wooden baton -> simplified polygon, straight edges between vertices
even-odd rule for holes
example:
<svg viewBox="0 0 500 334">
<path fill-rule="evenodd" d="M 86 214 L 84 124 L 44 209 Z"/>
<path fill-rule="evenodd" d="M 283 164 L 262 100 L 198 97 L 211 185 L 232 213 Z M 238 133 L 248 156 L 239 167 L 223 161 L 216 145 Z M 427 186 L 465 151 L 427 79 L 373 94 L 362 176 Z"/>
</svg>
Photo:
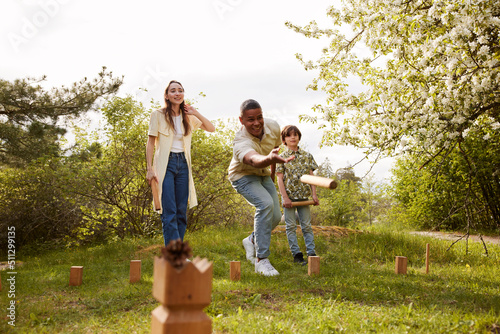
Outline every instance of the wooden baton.
<svg viewBox="0 0 500 334">
<path fill-rule="evenodd" d="M 161 208 L 161 204 L 158 192 L 158 183 L 154 178 L 151 182 L 151 186 L 153 197 L 153 202 L 155 210 L 160 210 Z"/>
<path fill-rule="evenodd" d="M 337 183 L 335 180 L 328 178 L 305 174 L 301 176 L 300 180 L 304 183 L 321 187 L 325 188 L 334 189 L 337 187 Z"/>
<path fill-rule="evenodd" d="M 313 205 L 314 205 L 314 201 L 312 200 L 308 200 L 306 201 L 300 201 L 292 202 L 292 207 L 300 206 Z"/>
</svg>

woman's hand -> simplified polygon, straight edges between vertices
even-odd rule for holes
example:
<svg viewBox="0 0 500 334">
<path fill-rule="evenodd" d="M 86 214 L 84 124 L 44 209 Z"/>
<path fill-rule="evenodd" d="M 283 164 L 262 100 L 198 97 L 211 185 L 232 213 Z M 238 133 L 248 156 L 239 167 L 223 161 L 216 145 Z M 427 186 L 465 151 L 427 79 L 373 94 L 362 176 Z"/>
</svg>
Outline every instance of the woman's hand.
<svg viewBox="0 0 500 334">
<path fill-rule="evenodd" d="M 192 106 L 187 104 L 185 104 L 184 107 L 184 111 L 186 115 L 193 115 L 199 112 Z"/>
<path fill-rule="evenodd" d="M 152 180 L 156 180 L 154 181 L 158 182 L 158 179 L 155 173 L 153 172 L 155 171 L 148 171 L 146 177 L 147 180 L 149 185 L 151 185 Z"/>
</svg>

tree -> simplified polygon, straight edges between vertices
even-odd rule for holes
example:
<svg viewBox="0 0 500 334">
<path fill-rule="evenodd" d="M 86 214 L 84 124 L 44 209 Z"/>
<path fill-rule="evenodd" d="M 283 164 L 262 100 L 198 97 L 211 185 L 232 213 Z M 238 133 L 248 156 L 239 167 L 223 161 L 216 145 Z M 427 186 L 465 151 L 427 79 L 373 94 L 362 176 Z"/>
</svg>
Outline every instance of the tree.
<svg viewBox="0 0 500 334">
<path fill-rule="evenodd" d="M 471 230 L 494 230 L 498 225 L 500 210 L 500 177 L 499 173 L 500 159 L 500 146 L 494 147 L 488 147 L 487 142 L 482 139 L 487 133 L 483 131 L 474 134 L 470 134 L 461 146 L 468 154 L 461 154 L 459 147 L 450 153 L 446 163 L 430 162 L 426 168 L 418 170 L 411 167 L 423 163 L 417 156 L 399 160 L 392 172 L 391 192 L 397 202 L 401 213 L 398 220 L 403 221 L 410 226 L 429 229 L 443 229 L 456 230 L 464 227 L 467 234 Z M 500 133 L 490 134 L 499 138 Z M 466 161 L 466 157 L 470 157 L 470 161 Z"/>
<path fill-rule="evenodd" d="M 492 136 L 500 129 L 500 47 L 498 39 L 500 28 L 500 7 L 496 0 L 478 0 L 466 1 L 444 0 L 372 1 L 344 0 L 341 10 L 330 7 L 327 14 L 333 19 L 334 29 L 319 29 L 314 21 L 304 28 L 288 23 L 289 27 L 309 37 L 318 38 L 325 36 L 331 40 L 329 46 L 323 50 L 323 55 L 317 62 L 307 61 L 297 55 L 307 69 L 319 70 L 319 75 L 309 87 L 324 90 L 328 95 L 327 104 L 313 107 L 321 117 L 302 115 L 302 119 L 319 123 L 325 130 L 322 140 L 325 145 L 348 144 L 364 149 L 366 155 L 375 159 L 404 153 L 423 168 L 436 161 L 434 172 L 441 173 L 453 151 L 461 153 L 467 173 L 466 180 L 470 180 L 489 171 L 499 169 L 493 163 L 478 157 L 479 152 L 466 148 L 469 136 L 483 131 L 487 133 L 481 140 L 481 146 L 490 151 L 500 146 L 497 136 Z M 495 196 L 499 199 L 498 181 L 490 178 L 483 187 L 474 188 L 469 181 L 463 182 L 463 191 L 471 193 L 470 199 Z M 357 77 L 365 89 L 353 94 L 347 81 Z M 492 206 L 487 204 L 490 216 L 496 215 Z M 347 25 L 352 29 L 349 33 L 341 32 Z"/>
<path fill-rule="evenodd" d="M 497 39 L 500 29 L 500 8 L 495 0 L 454 1 L 450 0 L 432 1 L 424 0 L 394 1 L 376 0 L 368 2 L 360 0 L 344 0 L 343 11 L 330 7 L 328 13 L 337 29 L 320 30 L 314 22 L 303 28 L 286 23 L 292 28 L 310 37 L 318 38 L 326 34 L 330 39 L 330 46 L 324 49 L 323 57 L 315 63 L 305 61 L 298 55 L 307 69 L 318 69 L 320 74 L 309 87 L 316 89 L 323 82 L 322 89 L 328 93 L 327 106 L 318 105 L 314 108 L 322 115 L 323 127 L 330 126 L 323 136 L 323 144 L 349 144 L 367 149 L 368 153 L 377 152 L 382 155 L 389 155 L 402 150 L 424 154 L 429 160 L 446 154 L 479 125 L 495 129 L 500 128 L 500 78 L 498 70 L 500 65 L 500 47 Z M 366 90 L 356 94 L 350 92 L 346 79 L 351 76 L 359 78 Z M 352 37 L 347 37 L 337 28 L 348 24 L 352 29 Z M 303 119 L 318 122 L 318 117 L 303 115 Z M 363 47 L 365 56 L 358 55 L 359 47 Z M 342 126 L 338 121 L 345 118 Z"/>
<path fill-rule="evenodd" d="M 29 78 L 15 80 L 11 82 L 0 79 L 0 165 L 21 166 L 44 155 L 55 156 L 60 153 L 59 139 L 67 132 L 59 123 L 64 117 L 76 117 L 93 108 L 96 101 L 100 98 L 108 96 L 117 92 L 122 82 L 122 78 L 116 78 L 104 67 L 96 79 L 90 80 L 86 78 L 67 87 L 55 88 L 48 90 L 42 87 L 41 83 L 46 80 L 45 76 L 39 79 Z"/>
</svg>

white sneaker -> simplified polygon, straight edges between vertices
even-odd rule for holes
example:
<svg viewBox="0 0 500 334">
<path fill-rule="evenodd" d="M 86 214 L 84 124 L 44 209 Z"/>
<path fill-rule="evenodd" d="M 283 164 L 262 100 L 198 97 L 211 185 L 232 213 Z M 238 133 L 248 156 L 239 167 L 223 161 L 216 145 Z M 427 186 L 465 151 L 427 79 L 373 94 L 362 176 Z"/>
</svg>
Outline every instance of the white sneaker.
<svg viewBox="0 0 500 334">
<path fill-rule="evenodd" d="M 244 248 L 246 252 L 246 257 L 251 263 L 255 263 L 255 253 L 256 255 L 255 247 L 254 243 L 251 242 L 248 237 L 247 237 L 243 239 L 242 243 Z"/>
<path fill-rule="evenodd" d="M 261 274 L 265 276 L 275 276 L 279 275 L 279 272 L 275 269 L 267 258 L 266 259 L 262 259 L 259 261 L 255 261 L 255 272 Z"/>
</svg>

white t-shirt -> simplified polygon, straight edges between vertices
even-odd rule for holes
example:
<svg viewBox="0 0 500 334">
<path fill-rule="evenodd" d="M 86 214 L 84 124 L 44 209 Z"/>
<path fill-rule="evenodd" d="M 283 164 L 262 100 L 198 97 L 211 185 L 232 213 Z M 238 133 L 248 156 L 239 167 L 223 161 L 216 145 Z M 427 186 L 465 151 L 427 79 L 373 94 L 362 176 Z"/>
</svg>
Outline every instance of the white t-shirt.
<svg viewBox="0 0 500 334">
<path fill-rule="evenodd" d="M 174 135 L 172 144 L 171 151 L 175 153 L 184 152 L 184 148 L 182 128 L 182 122 L 180 114 L 179 116 L 173 116 L 174 126 Z"/>
</svg>

